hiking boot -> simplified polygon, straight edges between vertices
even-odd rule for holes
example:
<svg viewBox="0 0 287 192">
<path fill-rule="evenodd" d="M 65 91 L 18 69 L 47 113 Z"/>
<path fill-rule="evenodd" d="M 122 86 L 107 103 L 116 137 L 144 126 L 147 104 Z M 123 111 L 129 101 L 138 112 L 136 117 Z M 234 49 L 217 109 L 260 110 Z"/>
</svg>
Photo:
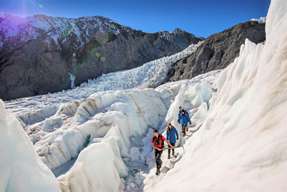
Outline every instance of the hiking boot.
<svg viewBox="0 0 287 192">
<path fill-rule="evenodd" d="M 168 156 L 168 159 L 170 159 L 170 153 Z"/>
<path fill-rule="evenodd" d="M 156 174 L 157 175 L 161 174 L 160 173 L 160 169 L 157 169 Z"/>
</svg>

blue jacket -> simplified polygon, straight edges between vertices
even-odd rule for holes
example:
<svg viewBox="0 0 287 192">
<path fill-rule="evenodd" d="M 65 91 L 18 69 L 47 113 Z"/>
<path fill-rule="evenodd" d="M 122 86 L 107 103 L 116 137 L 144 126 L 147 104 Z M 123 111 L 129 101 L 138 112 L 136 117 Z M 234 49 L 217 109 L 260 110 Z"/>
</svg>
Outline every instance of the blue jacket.
<svg viewBox="0 0 287 192">
<path fill-rule="evenodd" d="M 190 118 L 188 112 L 184 113 L 186 114 L 179 113 L 178 116 L 178 123 L 182 124 L 180 125 L 185 125 L 185 126 L 190 122 Z"/>
<path fill-rule="evenodd" d="M 179 138 L 178 135 L 178 133 L 175 127 L 173 127 L 169 130 L 167 130 L 166 135 L 167 140 L 172 144 L 175 144 L 177 139 Z"/>
</svg>

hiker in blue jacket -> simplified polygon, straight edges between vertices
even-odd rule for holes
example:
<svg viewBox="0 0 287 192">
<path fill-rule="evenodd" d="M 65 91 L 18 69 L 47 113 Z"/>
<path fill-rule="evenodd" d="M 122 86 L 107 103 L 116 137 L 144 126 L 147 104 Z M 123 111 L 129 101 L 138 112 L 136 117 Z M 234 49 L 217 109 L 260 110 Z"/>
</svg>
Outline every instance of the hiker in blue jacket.
<svg viewBox="0 0 287 192">
<path fill-rule="evenodd" d="M 182 126 L 182 130 L 183 136 L 186 136 L 186 133 L 188 130 L 187 126 L 189 122 L 191 125 L 190 116 L 189 118 L 189 113 L 180 106 L 179 109 L 178 119 L 178 123 Z"/>
<path fill-rule="evenodd" d="M 166 136 L 166 138 L 173 147 L 174 148 L 169 147 L 168 150 L 168 159 L 170 159 L 170 154 L 171 150 L 172 152 L 173 157 L 175 154 L 174 147 L 176 143 L 176 142 L 179 138 L 178 133 L 175 127 L 171 125 L 173 124 L 169 123 L 167 127 Z"/>
</svg>

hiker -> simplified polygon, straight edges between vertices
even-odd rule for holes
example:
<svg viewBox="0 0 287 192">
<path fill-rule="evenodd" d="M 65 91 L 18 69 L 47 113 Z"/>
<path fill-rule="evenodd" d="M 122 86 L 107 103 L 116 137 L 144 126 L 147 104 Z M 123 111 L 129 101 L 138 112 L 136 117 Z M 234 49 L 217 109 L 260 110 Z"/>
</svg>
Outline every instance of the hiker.
<svg viewBox="0 0 287 192">
<path fill-rule="evenodd" d="M 170 159 L 170 153 L 172 150 L 172 156 L 175 156 L 175 149 L 174 149 L 176 142 L 179 138 L 178 133 L 175 127 L 170 123 L 169 123 L 167 127 L 166 136 L 167 139 L 171 146 L 172 144 L 173 148 L 170 148 L 169 146 L 168 151 L 168 159 Z"/>
<path fill-rule="evenodd" d="M 190 116 L 189 118 L 189 113 L 184 109 L 180 106 L 179 109 L 178 119 L 178 123 L 182 126 L 182 132 L 183 136 L 186 136 L 186 132 L 188 131 L 188 126 L 187 126 L 189 122 L 191 125 Z"/>
<path fill-rule="evenodd" d="M 188 122 L 191 126 L 191 122 L 189 114 L 187 110 L 184 110 L 184 114 L 187 119 Z M 186 132 L 188 132 L 188 127 L 186 124 Z"/>
<path fill-rule="evenodd" d="M 154 149 L 156 165 L 157 171 L 156 170 L 156 175 L 158 175 L 160 174 L 160 170 L 162 163 L 161 157 L 164 147 L 164 142 L 166 142 L 169 146 L 170 148 L 174 148 L 173 147 L 166 139 L 163 135 L 158 132 L 158 130 L 154 129 L 154 132 L 152 140 L 152 145 Z"/>
</svg>

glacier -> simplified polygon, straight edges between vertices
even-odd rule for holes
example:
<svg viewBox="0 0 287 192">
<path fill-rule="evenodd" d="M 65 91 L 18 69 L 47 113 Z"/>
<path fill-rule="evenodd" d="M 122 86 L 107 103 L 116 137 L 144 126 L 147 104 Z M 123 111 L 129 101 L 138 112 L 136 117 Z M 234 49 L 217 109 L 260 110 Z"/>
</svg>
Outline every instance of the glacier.
<svg viewBox="0 0 287 192">
<path fill-rule="evenodd" d="M 287 101 L 286 82 L 287 59 L 286 54 L 287 46 L 286 42 L 287 36 L 287 2 L 283 0 L 272 0 L 266 22 L 266 28 L 267 38 L 265 43 L 256 45 L 248 41 L 242 46 L 239 57 L 226 69 L 221 74 L 217 83 L 218 92 L 212 99 L 212 108 L 200 130 L 186 144 L 186 153 L 181 162 L 179 163 L 159 181 L 153 185 L 146 180 L 145 191 L 214 191 L 258 191 L 262 192 L 266 191 L 286 192 L 287 186 L 285 181 L 287 166 L 287 145 L 285 119 Z"/>
<path fill-rule="evenodd" d="M 178 191 L 267 191 L 286 192 L 287 148 L 285 121 L 285 115 L 287 104 L 286 80 L 287 62 L 287 2 L 283 0 L 272 0 L 266 20 L 266 42 L 257 45 L 247 40 L 241 48 L 239 57 L 228 67 L 221 71 L 214 71 L 189 80 L 168 83 L 161 85 L 168 69 L 173 63 L 166 58 L 159 62 L 151 62 L 140 68 L 105 75 L 70 91 L 6 102 L 7 108 L 18 116 L 20 122 L 4 110 L 4 106 L 0 103 L 1 139 L 1 149 L 4 153 L 0 160 L 1 172 L 0 189 L 9 192 L 25 189 L 20 191 L 61 191 L 65 192 L 116 191 L 155 191 L 159 192 Z M 153 155 L 150 144 L 152 128 L 159 128 L 162 132 L 166 123 L 171 122 L 179 129 L 176 119 L 179 106 L 184 106 L 192 116 L 193 124 L 202 126 L 192 136 L 182 142 L 185 150 L 184 156 L 165 174 L 155 177 L 154 172 Z M 23 182 L 19 185 L 19 175 L 12 171 L 15 167 L 10 160 L 20 167 L 16 170 L 33 176 L 31 182 Z M 56 178 L 47 167 L 53 171 L 60 170 Z M 11 143 L 12 151 L 5 146 Z M 35 143 L 34 150 L 29 138 Z M 197 49 L 193 45 L 189 50 Z M 47 101 L 42 106 L 40 101 Z M 24 130 L 31 136 L 26 136 Z"/>
<path fill-rule="evenodd" d="M 49 167 L 55 167 L 63 164 L 72 158 L 71 151 L 75 157 L 77 155 L 77 151 L 81 150 L 77 159 L 71 169 L 58 178 L 62 191 L 68 192 L 77 191 L 87 192 L 95 190 L 102 191 L 132 191 L 125 187 L 121 179 L 128 177 L 129 163 L 125 164 L 125 161 L 134 162 L 151 163 L 153 154 L 150 148 L 150 140 L 152 128 L 160 128 L 165 120 L 168 108 L 175 98 L 182 88 L 186 90 L 181 99 L 185 101 L 194 100 L 193 108 L 203 107 L 203 110 L 199 110 L 194 114 L 207 112 L 206 104 L 199 91 L 194 91 L 197 89 L 204 91 L 207 89 L 212 90 L 212 83 L 219 71 L 215 71 L 192 80 L 183 81 L 166 84 L 155 89 L 136 89 L 121 91 L 109 91 L 96 93 L 92 95 L 86 100 L 81 103 L 74 116 L 74 120 L 81 125 L 74 128 L 70 126 L 69 129 L 62 130 L 63 128 L 59 129 L 51 134 L 47 135 L 46 139 L 38 142 L 35 146 L 42 150 L 43 160 Z M 137 138 L 136 142 L 141 139 L 147 139 L 141 151 L 130 144 L 130 138 Z M 79 149 L 83 144 L 87 135 L 91 135 L 93 139 L 88 146 L 83 150 Z M 60 152 L 67 152 L 64 156 Z M 147 165 L 147 169 L 154 165 Z M 74 145 L 75 140 L 80 142 Z M 71 149 L 70 146 L 75 146 L 75 149 Z M 49 154 L 44 152 L 49 150 Z"/>
<path fill-rule="evenodd" d="M 68 90 L 56 93 L 23 98 L 7 101 L 6 106 L 10 111 L 20 115 L 18 117 L 29 125 L 34 124 L 37 120 L 35 116 L 43 117 L 46 118 L 57 111 L 61 104 L 77 100 L 82 100 L 96 92 L 112 90 L 121 90 L 139 87 L 137 88 L 155 87 L 163 83 L 166 80 L 170 67 L 179 60 L 189 55 L 197 49 L 201 42 L 197 44 L 192 44 L 181 52 L 152 61 L 148 62 L 137 68 L 124 71 L 105 74 L 95 79 L 90 80 L 73 89 Z"/>
<path fill-rule="evenodd" d="M 52 173 L 40 159 L 34 150 L 33 146 L 18 120 L 12 115 L 6 111 L 4 107 L 4 103 L 0 100 L 0 128 L 1 132 L 0 137 L 0 150 L 1 154 L 0 163 L 0 192 L 14 192 L 18 191 L 29 192 L 35 191 L 48 192 L 55 192 L 59 191 L 58 184 L 56 179 Z"/>
</svg>

